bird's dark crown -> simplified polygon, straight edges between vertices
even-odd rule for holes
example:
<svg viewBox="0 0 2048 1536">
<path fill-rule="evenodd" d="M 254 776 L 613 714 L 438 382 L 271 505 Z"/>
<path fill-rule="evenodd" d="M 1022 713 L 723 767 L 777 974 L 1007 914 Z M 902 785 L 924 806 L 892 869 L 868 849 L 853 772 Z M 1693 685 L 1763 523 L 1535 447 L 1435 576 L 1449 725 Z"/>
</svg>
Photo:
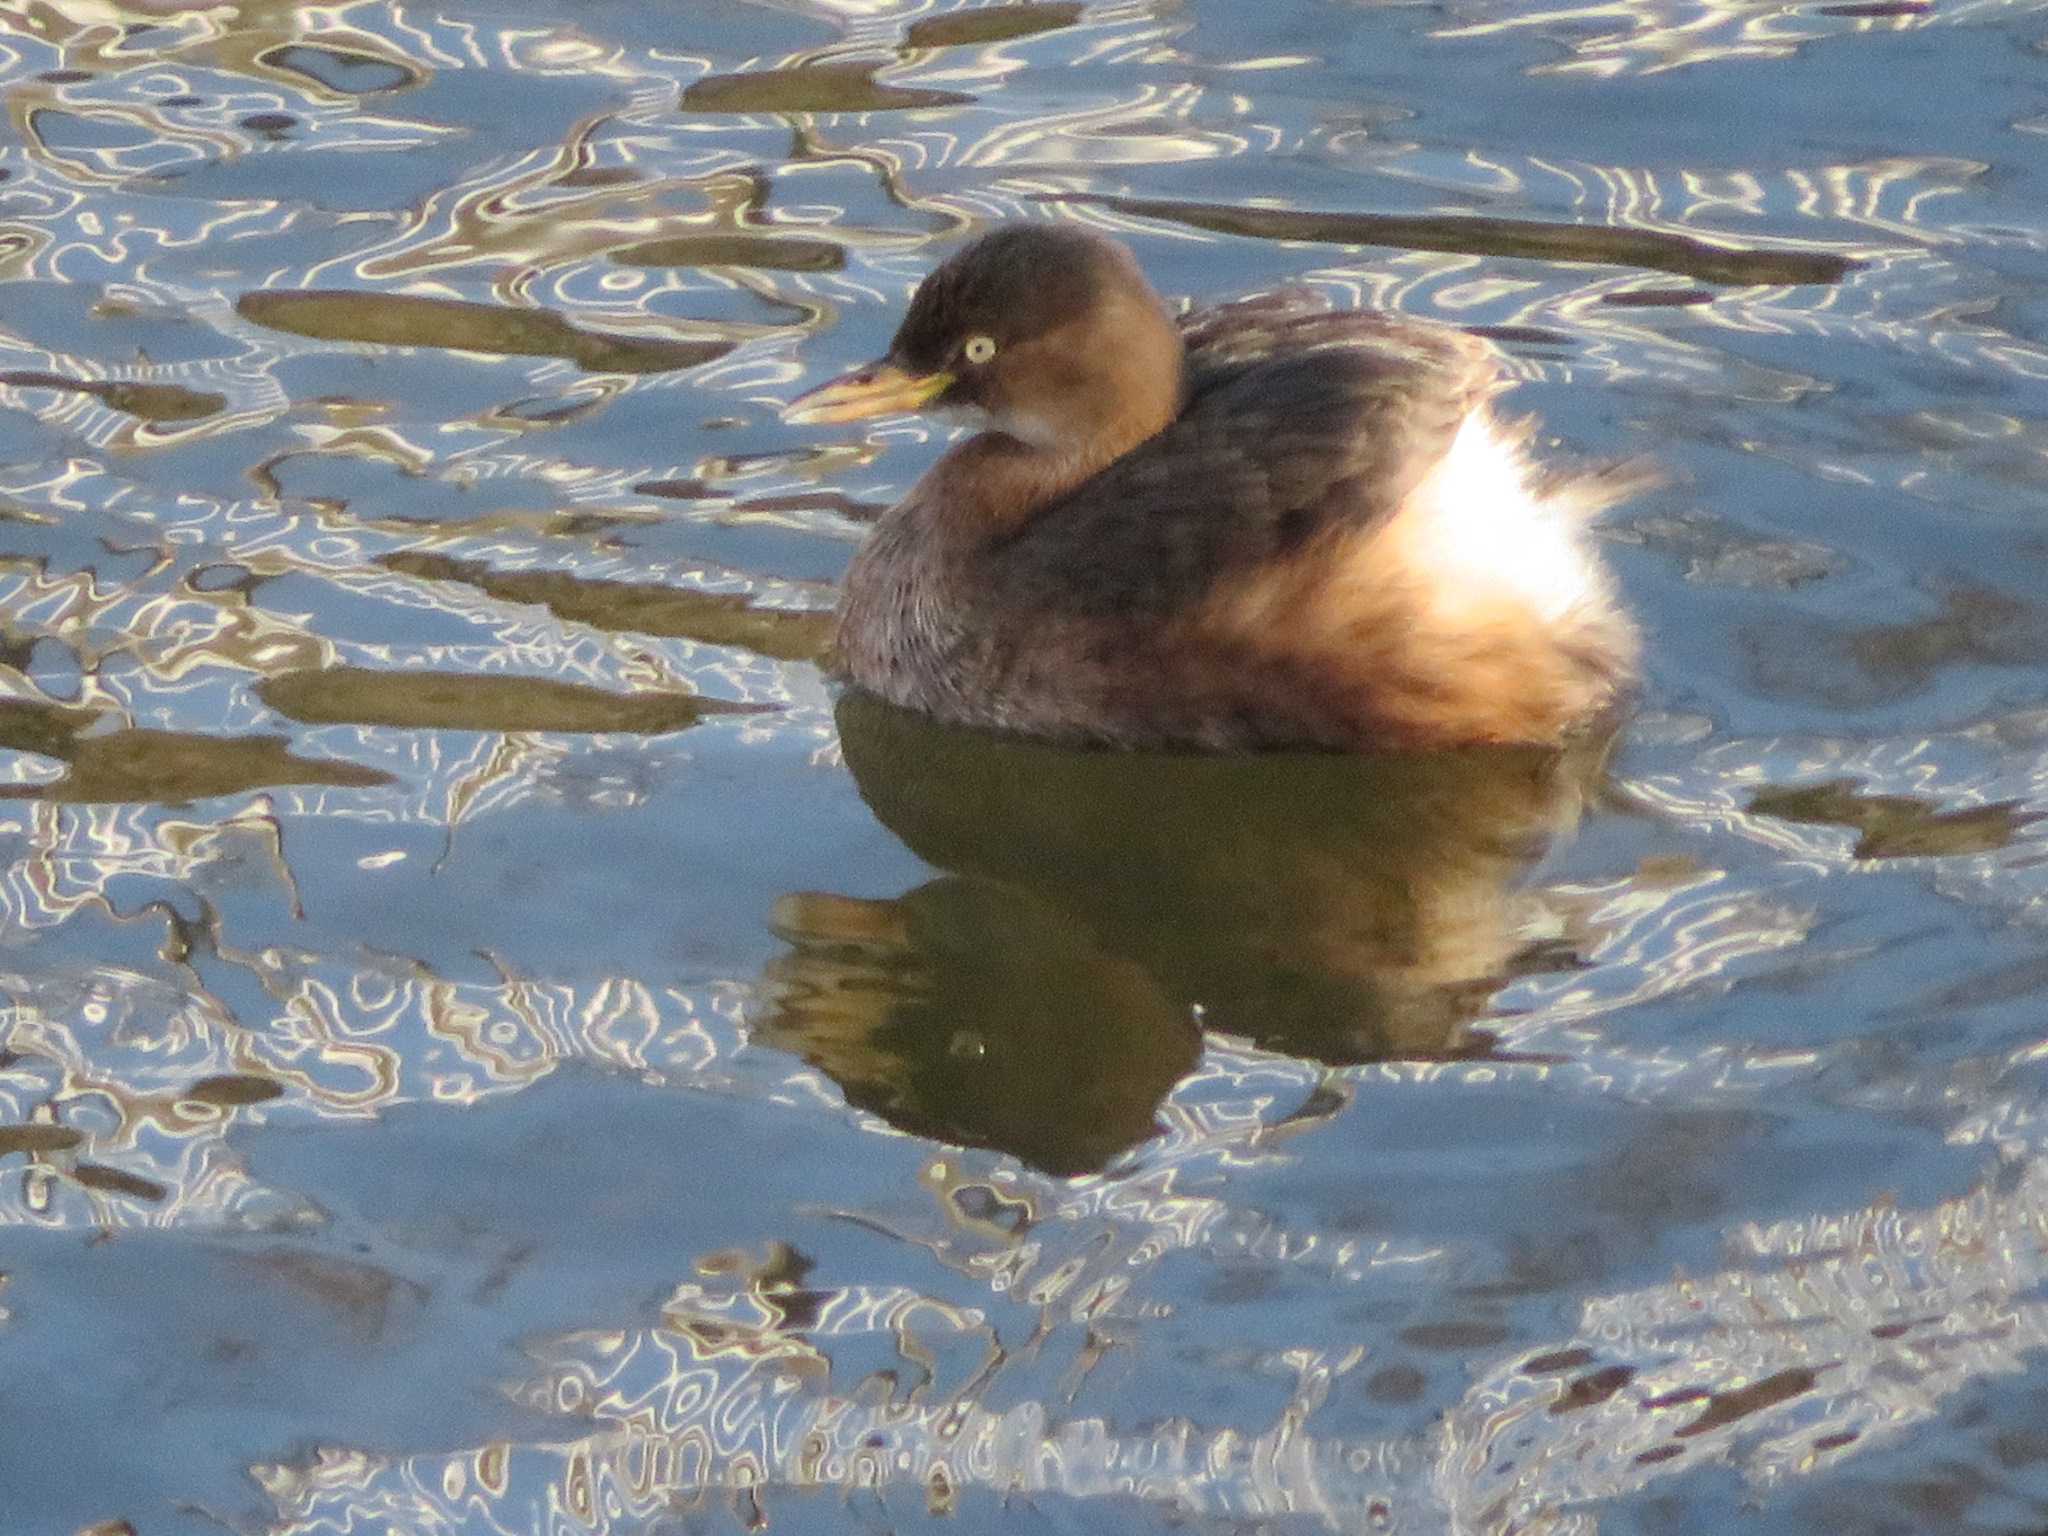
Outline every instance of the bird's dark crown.
<svg viewBox="0 0 2048 1536">
<path fill-rule="evenodd" d="M 1091 232 L 1068 226 L 1027 225 L 994 230 L 953 255 L 923 280 L 891 345 L 890 355 L 911 370 L 930 371 L 956 366 L 961 345 L 971 336 L 987 335 L 1005 349 L 1082 320 L 1113 296 L 1126 293 L 1151 299 L 1151 289 L 1125 249 Z"/>
</svg>

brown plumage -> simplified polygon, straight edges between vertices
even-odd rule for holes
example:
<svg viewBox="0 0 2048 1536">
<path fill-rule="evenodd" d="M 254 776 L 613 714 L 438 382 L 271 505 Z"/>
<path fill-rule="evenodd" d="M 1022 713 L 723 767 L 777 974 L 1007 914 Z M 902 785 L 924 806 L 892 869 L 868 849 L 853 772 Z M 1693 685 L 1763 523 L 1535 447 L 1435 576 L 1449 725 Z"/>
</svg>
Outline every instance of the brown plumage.
<svg viewBox="0 0 2048 1536">
<path fill-rule="evenodd" d="M 1544 476 L 1525 457 L 1526 427 L 1501 427 L 1489 403 L 1502 386 L 1490 347 L 1459 330 L 1381 315 L 1327 312 L 1307 296 L 1288 295 L 1199 310 L 1176 323 L 1123 247 L 1072 227 L 1022 226 L 994 231 L 958 253 L 923 281 L 886 358 L 794 401 L 792 421 L 837 421 L 923 407 L 967 412 L 986 429 L 952 448 L 876 526 L 848 573 L 839 619 L 838 666 L 855 685 L 937 717 L 1053 738 L 1131 746 L 1363 748 L 1557 740 L 1612 705 L 1631 673 L 1635 636 L 1583 531 L 1588 517 L 1632 487 L 1632 471 Z"/>
</svg>

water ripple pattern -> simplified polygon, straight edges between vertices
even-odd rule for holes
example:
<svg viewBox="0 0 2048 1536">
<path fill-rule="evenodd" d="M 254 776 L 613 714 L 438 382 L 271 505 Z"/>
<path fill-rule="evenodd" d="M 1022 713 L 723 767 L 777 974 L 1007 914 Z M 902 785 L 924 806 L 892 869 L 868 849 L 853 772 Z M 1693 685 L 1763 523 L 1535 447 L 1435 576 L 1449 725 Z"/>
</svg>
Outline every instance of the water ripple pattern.
<svg viewBox="0 0 2048 1536">
<path fill-rule="evenodd" d="M 1456 0 L 1429 8 L 1334 0 L 803 0 L 680 6 L 32 0 L 0 8 L 0 1373 L 0 1524 L 19 1532 L 637 1536 L 672 1530 L 1255 1530 L 1577 1536 L 1663 1530 L 2011 1535 L 2048 1528 L 2048 1172 L 2043 1139 L 2048 858 L 2048 224 L 2041 0 Z M 999 220 L 1072 220 L 1125 238 L 1175 303 L 1287 288 L 1467 327 L 1494 340 L 1550 455 L 1649 455 L 1668 476 L 1602 530 L 1649 645 L 1641 698 L 1617 737 L 1560 754 L 1391 763 L 1110 759 L 952 734 L 839 695 L 825 676 L 837 582 L 866 525 L 943 451 L 946 421 L 787 427 L 783 401 L 882 350 L 916 281 L 970 233 Z"/>
</svg>

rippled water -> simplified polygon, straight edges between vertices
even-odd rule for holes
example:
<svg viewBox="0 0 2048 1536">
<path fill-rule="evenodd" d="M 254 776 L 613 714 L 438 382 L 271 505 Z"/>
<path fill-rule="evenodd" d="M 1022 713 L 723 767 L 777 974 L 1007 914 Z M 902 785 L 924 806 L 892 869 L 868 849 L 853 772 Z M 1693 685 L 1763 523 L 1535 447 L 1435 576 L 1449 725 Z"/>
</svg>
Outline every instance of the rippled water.
<svg viewBox="0 0 2048 1536">
<path fill-rule="evenodd" d="M 2037 1532 L 2048 1525 L 2048 1026 L 2048 138 L 2048 5 L 2001 0 L 1860 3 L 1102 0 L 962 10 L 868 0 L 578 5 L 15 0 L 0 11 L 0 1212 L 0 1529 L 39 1533 L 1232 1529 L 1509 1533 Z M 835 580 L 867 516 L 940 451 L 929 431 L 785 428 L 776 403 L 880 349 L 914 281 L 970 230 L 997 218 L 1072 218 L 1121 233 L 1167 292 L 1212 301 L 1286 283 L 1485 330 L 1567 450 L 1656 455 L 1672 483 L 1611 517 L 1610 553 L 1650 635 L 1648 685 L 1623 734 L 1559 761 L 1509 754 L 1379 762 L 1104 759 L 965 737 L 829 694 L 816 668 Z"/>
</svg>

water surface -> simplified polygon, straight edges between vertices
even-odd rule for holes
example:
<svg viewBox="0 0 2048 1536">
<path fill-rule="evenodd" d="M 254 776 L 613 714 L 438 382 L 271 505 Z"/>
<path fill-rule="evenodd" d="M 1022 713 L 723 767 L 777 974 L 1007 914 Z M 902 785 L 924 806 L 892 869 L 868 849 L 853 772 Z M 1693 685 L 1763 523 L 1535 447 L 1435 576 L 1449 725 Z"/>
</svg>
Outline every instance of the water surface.
<svg viewBox="0 0 2048 1536">
<path fill-rule="evenodd" d="M 290 5 L 34 0 L 0 24 L 0 1501 L 9 1533 L 555 1532 L 1241 1529 L 1553 1535 L 1723 1531 L 2026 1534 L 2048 1527 L 2048 1156 L 2039 1151 L 2048 978 L 2048 280 L 2048 6 L 2017 0 L 1848 4 L 1065 0 L 975 9 L 911 3 Z M 1644 696 L 1618 735 L 1571 752 L 1371 761 L 1105 758 L 947 732 L 829 691 L 818 670 L 835 582 L 864 524 L 943 449 L 927 426 L 784 427 L 779 402 L 880 350 L 919 276 L 999 219 L 1074 219 L 1125 237 L 1167 293 L 1206 302 L 1293 283 L 1494 336 L 1555 453 L 1654 455 L 1671 482 L 1610 517 L 1605 544 L 1650 637 Z"/>
</svg>

